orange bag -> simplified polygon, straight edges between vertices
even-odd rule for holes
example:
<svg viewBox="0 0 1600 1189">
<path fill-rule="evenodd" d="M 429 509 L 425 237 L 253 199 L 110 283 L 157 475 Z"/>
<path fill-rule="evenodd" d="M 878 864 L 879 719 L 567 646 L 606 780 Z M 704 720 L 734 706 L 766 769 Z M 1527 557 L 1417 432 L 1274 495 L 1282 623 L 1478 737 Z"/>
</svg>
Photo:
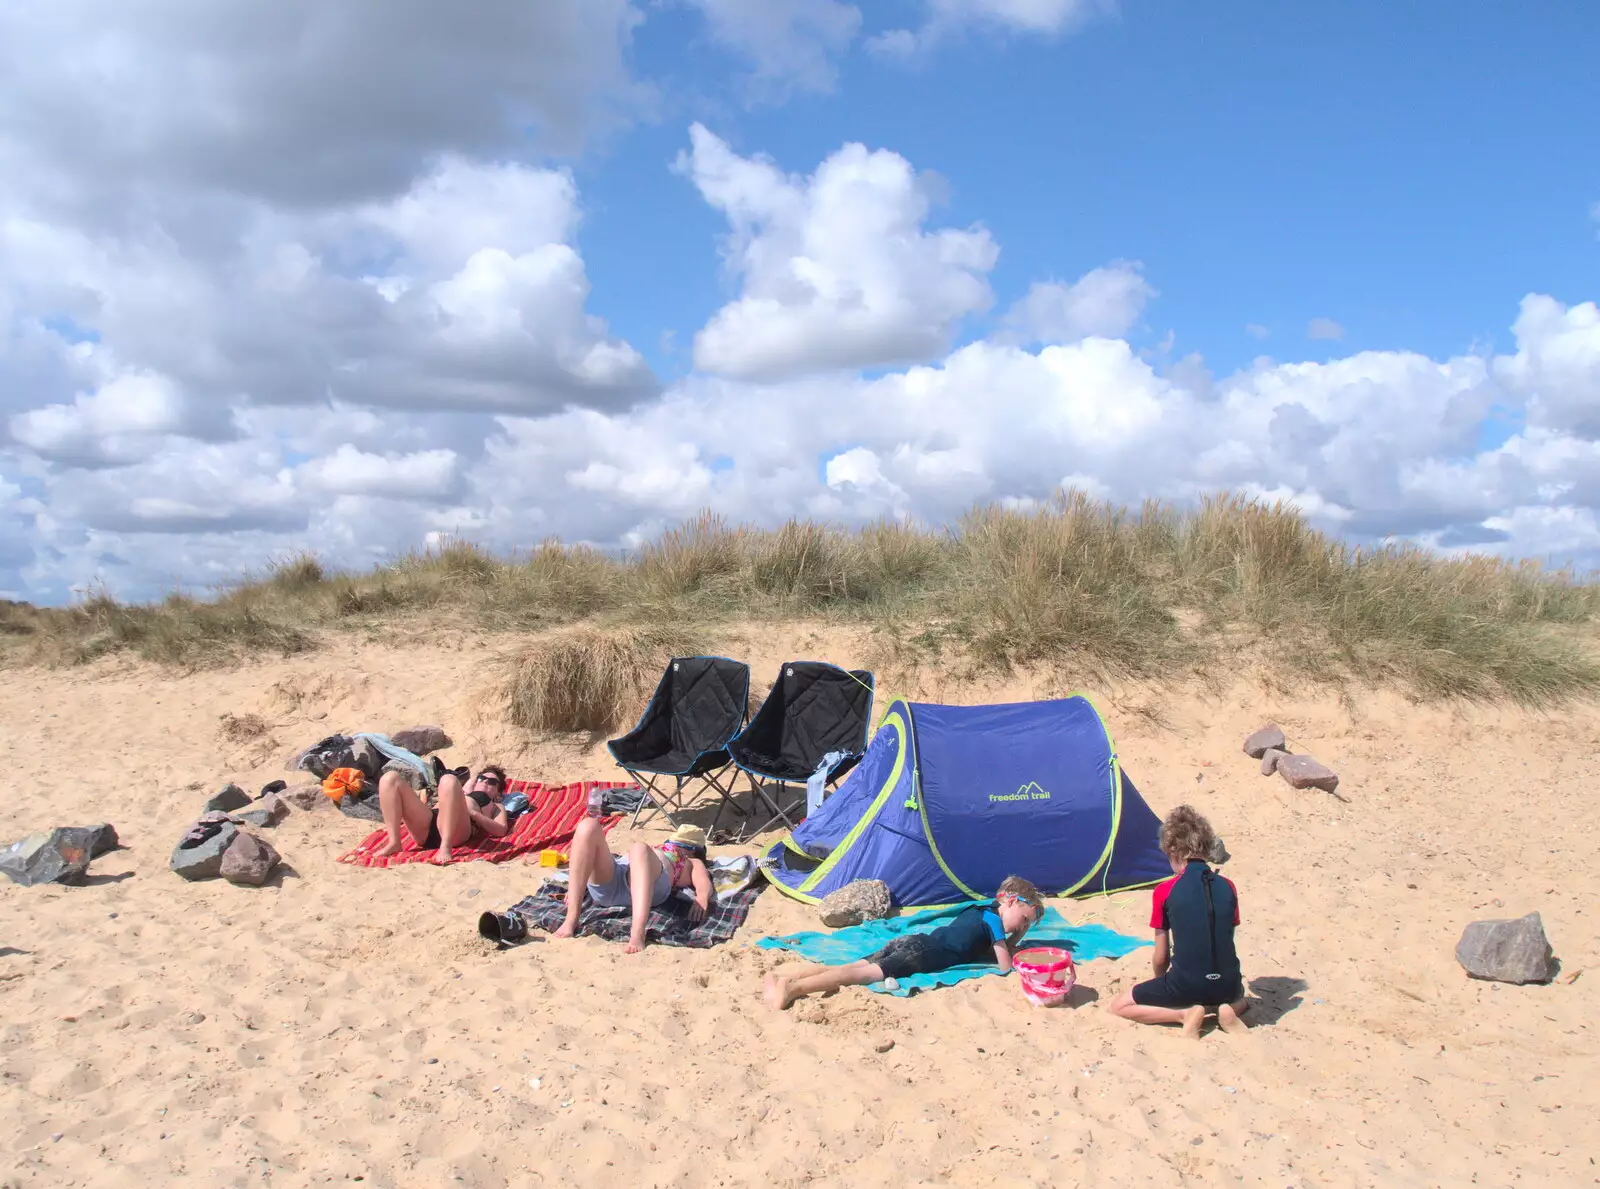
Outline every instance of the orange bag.
<svg viewBox="0 0 1600 1189">
<path fill-rule="evenodd" d="M 346 794 L 359 794 L 363 789 L 365 781 L 364 773 L 358 768 L 345 767 L 333 770 L 322 782 L 323 791 L 331 799 L 338 803 Z"/>
</svg>

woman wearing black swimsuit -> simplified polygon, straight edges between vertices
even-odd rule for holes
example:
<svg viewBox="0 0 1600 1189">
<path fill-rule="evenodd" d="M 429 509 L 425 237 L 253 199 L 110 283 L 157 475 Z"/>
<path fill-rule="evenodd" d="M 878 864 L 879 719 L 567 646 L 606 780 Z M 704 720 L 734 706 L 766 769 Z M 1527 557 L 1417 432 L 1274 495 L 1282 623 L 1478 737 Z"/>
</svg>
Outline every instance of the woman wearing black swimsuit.
<svg viewBox="0 0 1600 1189">
<path fill-rule="evenodd" d="M 384 771 L 379 782 L 380 806 L 390 839 L 375 857 L 391 856 L 402 849 L 400 828 L 403 823 L 422 850 L 437 848 L 435 863 L 452 862 L 452 849 L 469 841 L 476 833 L 488 837 L 502 837 L 509 831 L 514 820 L 503 804 L 507 776 L 499 765 L 487 765 L 479 771 L 468 788 L 455 772 L 446 772 L 438 779 L 437 808 L 430 807 L 398 771 Z"/>
</svg>

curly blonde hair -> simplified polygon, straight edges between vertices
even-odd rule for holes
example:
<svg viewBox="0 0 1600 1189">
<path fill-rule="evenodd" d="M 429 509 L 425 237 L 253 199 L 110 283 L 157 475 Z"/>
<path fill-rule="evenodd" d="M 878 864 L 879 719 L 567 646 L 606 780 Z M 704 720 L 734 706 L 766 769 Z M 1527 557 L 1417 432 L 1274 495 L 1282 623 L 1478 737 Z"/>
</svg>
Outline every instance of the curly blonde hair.
<svg viewBox="0 0 1600 1189">
<path fill-rule="evenodd" d="M 1207 860 L 1215 840 L 1214 830 L 1204 816 L 1189 805 L 1180 805 L 1169 813 L 1161 827 L 1159 843 L 1161 850 L 1173 859 L 1180 861 L 1195 859 Z"/>
</svg>

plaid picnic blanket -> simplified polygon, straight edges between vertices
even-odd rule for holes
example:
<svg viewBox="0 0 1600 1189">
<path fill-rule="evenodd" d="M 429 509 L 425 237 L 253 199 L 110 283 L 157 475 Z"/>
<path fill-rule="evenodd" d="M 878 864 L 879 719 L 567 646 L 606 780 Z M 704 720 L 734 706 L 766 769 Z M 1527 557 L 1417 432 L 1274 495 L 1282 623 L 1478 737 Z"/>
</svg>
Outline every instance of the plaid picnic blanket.
<svg viewBox="0 0 1600 1189">
<path fill-rule="evenodd" d="M 651 912 L 646 935 L 651 942 L 670 946 L 706 948 L 729 941 L 747 918 L 754 902 L 767 884 L 759 879 L 737 892 L 714 898 L 706 918 L 694 923 L 688 918 L 689 902 L 675 895 Z M 535 895 L 528 896 L 507 911 L 522 917 L 527 924 L 552 932 L 561 926 L 566 914 L 566 884 L 548 880 Z M 630 933 L 631 911 L 629 907 L 603 908 L 589 904 L 579 917 L 578 935 L 595 935 L 611 941 L 626 941 Z"/>
<path fill-rule="evenodd" d="M 475 838 L 451 851 L 453 861 L 481 860 L 499 862 L 549 848 L 565 854 L 579 821 L 586 815 L 589 789 L 619 787 L 619 782 L 591 781 L 549 787 L 537 782 L 509 781 L 506 793 L 523 792 L 528 796 L 531 807 L 518 818 L 511 831 L 501 838 Z M 403 850 L 381 859 L 374 853 L 387 843 L 387 829 L 379 829 L 348 853 L 339 857 L 338 862 L 369 867 L 386 867 L 433 860 L 437 852 L 434 848 L 422 849 L 403 825 L 402 830 Z M 620 814 L 602 818 L 607 832 L 620 820 Z"/>
</svg>

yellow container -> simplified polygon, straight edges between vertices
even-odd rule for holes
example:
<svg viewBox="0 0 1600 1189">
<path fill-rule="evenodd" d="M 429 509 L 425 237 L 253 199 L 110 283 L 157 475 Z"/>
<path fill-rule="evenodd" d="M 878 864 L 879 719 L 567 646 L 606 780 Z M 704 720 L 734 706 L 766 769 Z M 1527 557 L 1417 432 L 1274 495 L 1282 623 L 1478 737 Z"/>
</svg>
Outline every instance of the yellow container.
<svg viewBox="0 0 1600 1189">
<path fill-rule="evenodd" d="M 558 851 L 551 849 L 546 849 L 540 852 L 539 866 L 544 867 L 549 867 L 553 868 L 563 866 L 566 858 Z"/>
</svg>

